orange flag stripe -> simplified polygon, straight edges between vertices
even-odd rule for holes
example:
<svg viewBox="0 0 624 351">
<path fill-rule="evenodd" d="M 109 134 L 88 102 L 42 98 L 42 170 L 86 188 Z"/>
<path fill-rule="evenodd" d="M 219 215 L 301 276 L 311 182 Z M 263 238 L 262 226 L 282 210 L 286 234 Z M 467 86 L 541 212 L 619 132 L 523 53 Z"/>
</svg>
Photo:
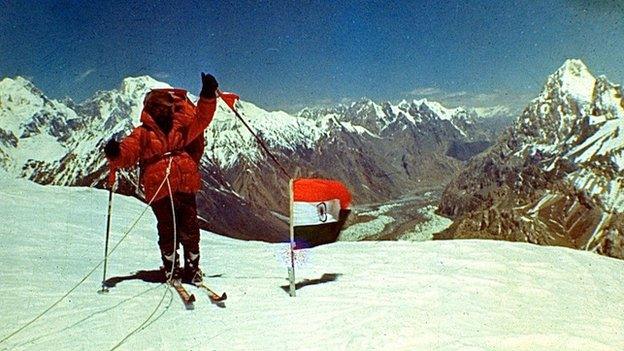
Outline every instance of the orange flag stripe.
<svg viewBox="0 0 624 351">
<path fill-rule="evenodd" d="M 344 184 L 339 181 L 329 179 L 307 178 L 301 178 L 293 180 L 293 191 L 294 201 L 311 202 L 320 202 L 339 198 L 341 209 L 345 209 L 349 207 L 352 199 L 351 194 Z"/>
</svg>

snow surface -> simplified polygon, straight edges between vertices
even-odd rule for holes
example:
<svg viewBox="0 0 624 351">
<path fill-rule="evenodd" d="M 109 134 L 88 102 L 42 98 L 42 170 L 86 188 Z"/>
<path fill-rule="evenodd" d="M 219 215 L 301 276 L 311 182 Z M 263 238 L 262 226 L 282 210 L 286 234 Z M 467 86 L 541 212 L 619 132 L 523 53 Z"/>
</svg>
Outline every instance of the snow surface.
<svg viewBox="0 0 624 351">
<path fill-rule="evenodd" d="M 18 148 L 15 149 L 14 155 L 16 160 L 15 164 L 20 166 L 25 164 L 29 160 L 34 159 L 46 162 L 53 162 L 61 158 L 67 154 L 68 150 L 53 137 L 47 134 L 38 134 L 28 138 L 23 138 L 19 140 Z"/>
<path fill-rule="evenodd" d="M 102 277 L 100 266 L 75 291 L 37 321 L 0 344 L 0 350 L 110 350 L 120 343 L 119 350 L 490 350 L 624 350 L 624 262 L 582 251 L 517 243 L 472 240 L 409 242 L 343 242 L 298 252 L 297 281 L 303 284 L 293 299 L 280 287 L 286 285 L 287 245 L 239 241 L 202 232 L 202 264 L 208 277 L 206 282 L 217 290 L 226 290 L 229 296 L 224 309 L 210 304 L 203 292 L 190 289 L 198 296 L 194 311 L 187 311 L 166 286 L 134 279 L 120 282 L 107 295 L 97 295 Z M 66 293 L 102 260 L 108 192 L 86 188 L 45 187 L 22 180 L 0 178 L 0 215 L 5 224 L 0 231 L 2 242 L 0 249 L 0 340 L 23 326 Z M 109 278 L 158 267 L 159 261 L 153 214 L 149 210 L 109 259 Z M 134 198 L 114 196 L 111 248 L 145 207 Z"/>
</svg>

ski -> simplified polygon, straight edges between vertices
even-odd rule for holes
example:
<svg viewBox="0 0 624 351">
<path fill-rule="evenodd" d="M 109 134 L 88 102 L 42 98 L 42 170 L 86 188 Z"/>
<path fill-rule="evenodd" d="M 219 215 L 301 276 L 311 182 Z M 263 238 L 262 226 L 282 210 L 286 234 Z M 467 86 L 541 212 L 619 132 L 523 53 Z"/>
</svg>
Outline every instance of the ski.
<svg viewBox="0 0 624 351">
<path fill-rule="evenodd" d="M 222 305 L 227 298 L 227 294 L 225 292 L 221 295 L 218 294 L 211 289 L 202 282 L 202 283 L 193 284 L 197 287 L 205 291 L 208 295 L 212 303 Z"/>
<path fill-rule="evenodd" d="M 195 300 L 195 296 L 187 291 L 182 284 L 181 280 L 177 279 L 169 282 L 169 284 L 173 287 L 180 297 L 185 306 L 186 310 L 190 310 L 194 309 L 194 305 L 193 304 Z"/>
</svg>

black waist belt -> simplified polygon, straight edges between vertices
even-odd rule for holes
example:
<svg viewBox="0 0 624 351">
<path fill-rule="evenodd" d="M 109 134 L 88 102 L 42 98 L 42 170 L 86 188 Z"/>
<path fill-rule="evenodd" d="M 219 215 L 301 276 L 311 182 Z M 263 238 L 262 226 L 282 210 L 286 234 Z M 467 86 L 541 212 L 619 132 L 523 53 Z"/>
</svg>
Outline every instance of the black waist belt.
<svg viewBox="0 0 624 351">
<path fill-rule="evenodd" d="M 183 150 L 173 150 L 160 155 L 155 156 L 141 161 L 140 164 L 143 167 L 153 164 L 168 157 L 176 156 L 186 152 Z"/>
</svg>

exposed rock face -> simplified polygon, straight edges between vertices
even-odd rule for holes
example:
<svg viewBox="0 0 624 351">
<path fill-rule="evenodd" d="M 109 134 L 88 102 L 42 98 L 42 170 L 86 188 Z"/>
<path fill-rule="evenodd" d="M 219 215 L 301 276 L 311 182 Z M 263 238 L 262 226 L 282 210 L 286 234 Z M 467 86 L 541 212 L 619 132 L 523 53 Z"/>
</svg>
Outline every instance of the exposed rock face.
<svg viewBox="0 0 624 351">
<path fill-rule="evenodd" d="M 613 257 L 624 258 L 622 215 L 624 211 L 624 196 L 620 191 L 624 178 L 624 111 L 621 88 L 608 82 L 605 77 L 594 78 L 580 60 L 569 60 L 549 78 L 542 93 L 530 103 L 512 127 L 485 153 L 474 158 L 455 180 L 445 189 L 438 212 L 454 219 L 453 225 L 435 238 L 481 238 L 531 242 L 536 244 L 557 245 L 589 250 Z"/>
<path fill-rule="evenodd" d="M 476 124 L 478 117 L 461 108 L 448 109 L 435 102 L 420 100 L 393 105 L 389 103 L 377 104 L 367 99 L 352 104 L 324 110 L 306 109 L 297 117 L 281 112 L 268 112 L 244 101 L 237 102 L 237 108 L 283 166 L 293 176 L 314 176 L 340 179 L 352 190 L 356 204 L 387 201 L 419 188 L 445 185 L 459 170 L 465 161 L 489 145 L 489 135 Z M 51 100 L 26 80 L 19 78 L 0 81 L 0 165 L 14 174 L 45 184 L 103 187 L 107 172 L 102 150 L 106 141 L 113 137 L 120 138 L 138 124 L 144 95 L 149 89 L 168 86 L 149 77 L 126 78 L 117 90 L 97 92 L 93 98 L 79 104 L 67 99 L 63 101 Z M 289 237 L 284 215 L 287 211 L 287 179 L 225 104 L 219 101 L 214 121 L 206 133 L 207 145 L 201 165 L 204 187 L 198 198 L 202 227 L 235 238 L 280 241 Z M 141 197 L 137 189 L 138 171 L 124 170 L 118 174 L 118 192 Z"/>
</svg>

